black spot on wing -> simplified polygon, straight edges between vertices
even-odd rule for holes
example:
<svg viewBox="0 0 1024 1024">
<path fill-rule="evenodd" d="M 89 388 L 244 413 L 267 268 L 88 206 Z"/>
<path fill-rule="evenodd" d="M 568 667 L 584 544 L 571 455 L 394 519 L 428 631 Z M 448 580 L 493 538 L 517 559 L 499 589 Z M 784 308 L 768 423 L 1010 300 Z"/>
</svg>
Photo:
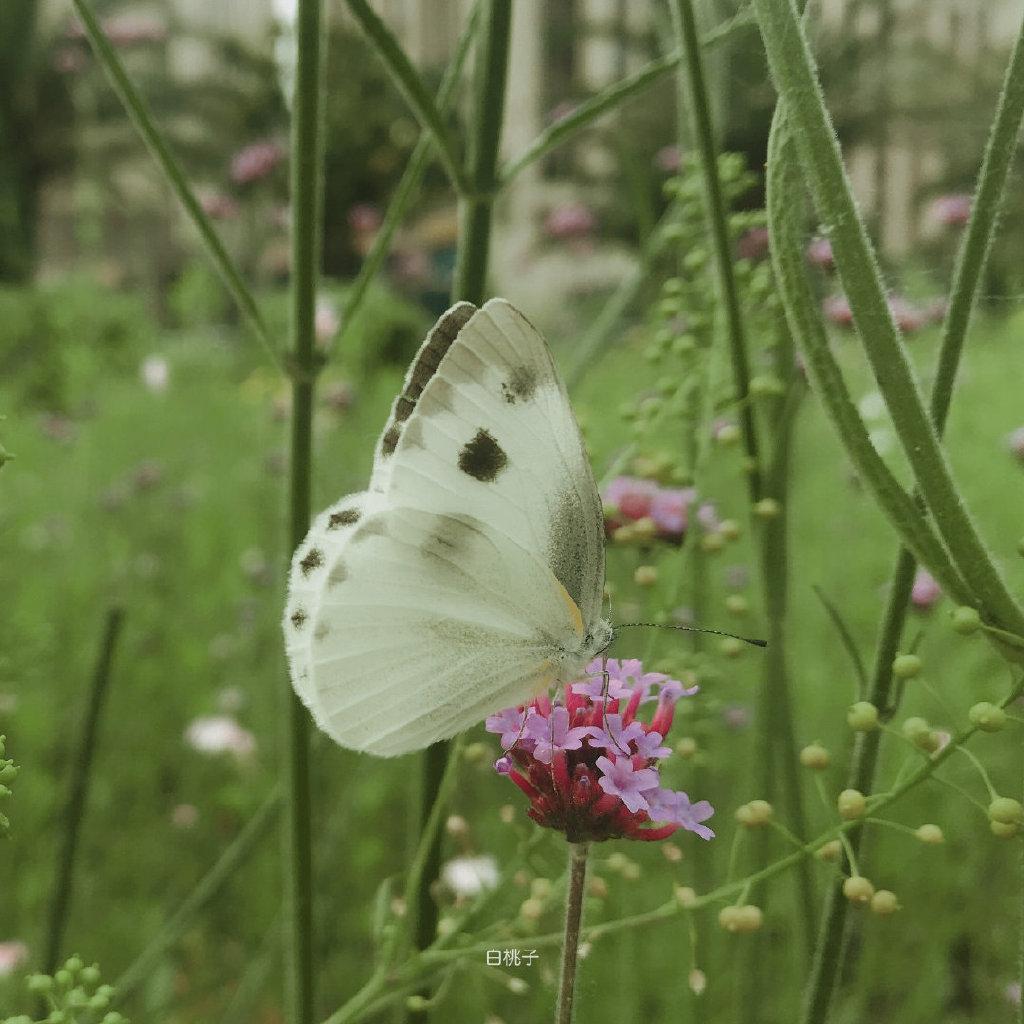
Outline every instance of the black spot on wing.
<svg viewBox="0 0 1024 1024">
<path fill-rule="evenodd" d="M 527 401 L 533 397 L 538 384 L 538 378 L 536 370 L 532 367 L 526 366 L 521 366 L 513 369 L 508 380 L 501 383 L 502 393 L 507 403 L 514 404 L 519 401 Z"/>
<path fill-rule="evenodd" d="M 320 567 L 324 564 L 324 557 L 322 551 L 316 548 L 311 548 L 309 551 L 299 563 L 303 576 L 308 577 L 312 571 Z"/>
<path fill-rule="evenodd" d="M 332 530 L 345 526 L 355 524 L 360 519 L 361 513 L 359 509 L 353 508 L 340 510 L 331 514 L 328 521 L 328 529 Z"/>
<path fill-rule="evenodd" d="M 394 452 L 400 437 L 400 431 L 398 425 L 391 425 L 385 432 L 381 441 L 381 451 L 383 455 L 388 456 Z"/>
<path fill-rule="evenodd" d="M 307 613 L 301 608 L 297 608 L 290 617 L 290 621 L 295 629 L 298 630 L 302 628 L 308 619 Z"/>
<path fill-rule="evenodd" d="M 491 434 L 485 428 L 479 428 L 473 438 L 463 446 L 459 454 L 458 463 L 460 470 L 482 482 L 492 482 L 507 465 L 508 458 L 505 452 Z"/>
</svg>

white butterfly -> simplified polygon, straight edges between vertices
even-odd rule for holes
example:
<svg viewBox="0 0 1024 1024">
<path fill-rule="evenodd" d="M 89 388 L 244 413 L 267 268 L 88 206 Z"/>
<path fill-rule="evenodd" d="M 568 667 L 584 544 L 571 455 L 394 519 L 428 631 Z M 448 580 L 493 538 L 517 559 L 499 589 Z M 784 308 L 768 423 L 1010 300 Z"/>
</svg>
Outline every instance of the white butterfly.
<svg viewBox="0 0 1024 1024">
<path fill-rule="evenodd" d="M 525 702 L 552 684 L 580 678 L 588 662 L 607 647 L 614 631 L 600 616 L 604 579 L 604 532 L 601 502 L 571 407 L 548 346 L 536 329 L 504 299 L 493 299 L 480 309 L 461 301 L 439 319 L 413 361 L 378 445 L 368 491 L 345 497 L 319 515 L 293 557 L 284 627 L 293 686 L 321 728 L 342 746 L 388 757 L 416 750 L 468 728 L 499 709 Z"/>
</svg>

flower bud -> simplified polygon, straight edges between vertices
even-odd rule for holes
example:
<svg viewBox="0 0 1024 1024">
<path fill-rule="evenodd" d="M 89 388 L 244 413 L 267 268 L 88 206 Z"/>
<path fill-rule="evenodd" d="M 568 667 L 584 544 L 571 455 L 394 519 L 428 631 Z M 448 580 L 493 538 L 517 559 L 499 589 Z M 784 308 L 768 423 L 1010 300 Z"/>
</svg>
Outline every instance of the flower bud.
<svg viewBox="0 0 1024 1024">
<path fill-rule="evenodd" d="M 772 820 L 773 808 L 766 800 L 754 800 L 737 808 L 735 815 L 736 821 L 747 828 L 756 828 L 765 826 Z"/>
<path fill-rule="evenodd" d="M 998 732 L 1005 726 L 1007 719 L 1006 713 L 1001 707 L 985 701 L 974 704 L 970 709 L 968 715 L 971 724 L 985 732 Z"/>
<path fill-rule="evenodd" d="M 847 714 L 847 723 L 853 730 L 865 732 L 871 731 L 878 727 L 879 721 L 879 713 L 877 707 L 868 701 L 858 701 L 849 707 Z"/>
<path fill-rule="evenodd" d="M 1019 826 L 1024 823 L 1024 808 L 1017 800 L 1006 797 L 997 797 L 989 804 L 988 813 L 990 821 L 1008 825 L 1014 825 Z"/>
<path fill-rule="evenodd" d="M 893 892 L 883 889 L 878 889 L 870 899 L 870 908 L 873 913 L 882 916 L 887 916 L 896 912 L 900 907 L 896 896 Z"/>
<path fill-rule="evenodd" d="M 634 581 L 638 586 L 645 587 L 651 587 L 657 582 L 658 576 L 658 572 L 656 567 L 649 565 L 642 565 L 637 567 L 634 573 Z"/>
<path fill-rule="evenodd" d="M 830 755 L 827 749 L 819 743 L 813 743 L 804 747 L 800 752 L 799 756 L 800 762 L 804 767 L 815 770 L 823 770 L 828 768 L 830 764 Z"/>
<path fill-rule="evenodd" d="M 919 826 L 915 832 L 915 836 L 921 843 L 937 845 L 945 842 L 944 835 L 941 829 L 938 825 L 925 823 Z"/>
<path fill-rule="evenodd" d="M 934 734 L 929 724 L 923 717 L 910 717 L 903 722 L 901 729 L 902 735 L 913 744 L 923 750 L 933 749 L 933 740 Z"/>
<path fill-rule="evenodd" d="M 651 542 L 657 537 L 658 531 L 657 525 L 653 519 L 649 517 L 644 517 L 637 520 L 631 524 L 631 539 L 639 543 Z"/>
<path fill-rule="evenodd" d="M 742 534 L 742 530 L 738 522 L 733 519 L 726 519 L 721 521 L 718 528 L 718 532 L 724 540 L 729 542 L 737 540 Z"/>
<path fill-rule="evenodd" d="M 785 387 L 779 379 L 769 374 L 753 376 L 749 382 L 749 392 L 754 397 L 777 397 L 785 394 Z"/>
<path fill-rule="evenodd" d="M 739 441 L 741 434 L 739 426 L 733 423 L 727 423 L 719 427 L 715 433 L 715 439 L 718 444 L 725 446 L 734 444 Z"/>
<path fill-rule="evenodd" d="M 725 600 L 725 607 L 732 615 L 745 615 L 749 610 L 749 603 L 743 595 L 737 594 L 729 594 Z"/>
<path fill-rule="evenodd" d="M 528 921 L 535 921 L 541 917 L 544 911 L 544 902 L 534 897 L 530 897 L 521 904 L 519 912 L 521 917 Z"/>
<path fill-rule="evenodd" d="M 681 737 L 675 745 L 675 752 L 685 759 L 690 759 L 694 757 L 698 750 L 697 741 L 692 737 Z"/>
<path fill-rule="evenodd" d="M 694 889 L 688 886 L 676 886 L 674 890 L 674 897 L 677 903 L 684 908 L 689 908 L 693 906 L 697 899 L 697 895 Z"/>
<path fill-rule="evenodd" d="M 734 658 L 740 656 L 744 650 L 744 642 L 734 637 L 724 637 L 719 642 L 719 648 L 722 654 L 727 657 Z"/>
<path fill-rule="evenodd" d="M 550 897 L 552 890 L 552 884 L 549 879 L 542 877 L 538 877 L 532 880 L 530 887 L 531 895 L 536 898 L 543 900 Z"/>
<path fill-rule="evenodd" d="M 53 980 L 50 976 L 43 974 L 37 974 L 30 976 L 27 980 L 27 986 L 30 993 L 42 995 L 52 990 Z"/>
<path fill-rule="evenodd" d="M 719 531 L 705 533 L 701 539 L 701 550 L 707 553 L 715 553 L 723 549 L 725 540 Z"/>
<path fill-rule="evenodd" d="M 750 933 L 759 930 L 763 924 L 763 913 L 760 908 L 754 905 L 745 905 L 738 908 L 737 926 L 736 931 L 742 933 Z"/>
<path fill-rule="evenodd" d="M 853 789 L 846 789 L 840 793 L 837 799 L 837 807 L 839 815 L 846 820 L 853 820 L 863 816 L 867 808 L 866 798 L 860 791 Z"/>
<path fill-rule="evenodd" d="M 956 632 L 966 636 L 976 633 L 982 625 L 980 616 L 976 609 L 962 605 L 951 612 L 951 625 Z"/>
<path fill-rule="evenodd" d="M 1019 834 L 1021 827 L 1019 824 L 1013 824 L 996 821 L 990 821 L 990 829 L 993 835 L 998 838 L 1009 839 L 1015 838 Z"/>
<path fill-rule="evenodd" d="M 894 660 L 892 666 L 893 675 L 898 679 L 907 680 L 919 675 L 922 667 L 922 662 L 919 656 L 912 654 L 900 654 Z"/>
<path fill-rule="evenodd" d="M 753 507 L 754 515 L 761 519 L 768 520 L 776 518 L 781 514 L 782 508 L 781 504 L 777 500 L 770 498 L 764 498 L 755 503 Z"/>
<path fill-rule="evenodd" d="M 871 901 L 875 893 L 872 883 L 864 877 L 855 875 L 844 880 L 843 887 L 844 896 L 852 903 L 862 905 Z"/>
<path fill-rule="evenodd" d="M 816 856 L 821 860 L 827 862 L 834 862 L 840 859 L 842 851 L 842 843 L 837 839 L 826 842 L 816 852 Z"/>
<path fill-rule="evenodd" d="M 428 998 L 418 994 L 414 994 L 407 997 L 405 1001 L 406 1009 L 413 1013 L 422 1013 L 429 1009 L 430 1003 Z"/>
</svg>

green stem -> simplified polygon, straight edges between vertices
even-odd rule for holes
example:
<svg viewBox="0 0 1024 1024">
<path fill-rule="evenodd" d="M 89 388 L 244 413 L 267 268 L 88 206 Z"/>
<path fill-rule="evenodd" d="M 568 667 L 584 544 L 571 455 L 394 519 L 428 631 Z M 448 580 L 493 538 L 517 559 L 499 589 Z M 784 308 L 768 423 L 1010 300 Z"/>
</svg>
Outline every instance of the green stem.
<svg viewBox="0 0 1024 1024">
<path fill-rule="evenodd" d="M 237 872 L 274 822 L 282 804 L 281 789 L 276 787 L 207 873 L 165 923 L 157 934 L 114 983 L 117 993 L 116 1000 L 121 1001 L 139 985 L 151 977 L 154 969 L 166 952 L 192 924 L 197 916 L 223 888 L 229 882 L 237 877 Z"/>
<path fill-rule="evenodd" d="M 718 158 L 692 0 L 674 0 L 672 11 L 676 35 L 685 58 L 681 66 L 686 74 L 680 77 L 680 104 L 688 110 L 691 123 L 691 132 L 699 151 L 704 189 L 705 213 L 711 235 L 719 299 L 724 306 L 736 402 L 739 408 L 744 447 L 746 455 L 748 488 L 752 505 L 761 497 L 761 471 L 758 441 L 749 391 L 749 364 L 743 318 L 734 271 L 727 221 L 726 206 L 718 170 Z"/>
<path fill-rule="evenodd" d="M 931 414 L 938 436 L 943 433 L 968 325 L 990 249 L 1009 169 L 1024 113 L 1024 28 L 1013 51 L 985 155 L 970 224 L 957 260 L 949 309 L 943 327 L 938 370 L 931 396 Z M 905 548 L 899 549 L 878 643 L 868 699 L 888 718 L 894 713 L 892 663 L 899 649 L 916 569 L 915 556 Z M 803 1024 L 825 1021 L 842 961 L 847 905 L 839 883 L 831 887 L 827 898 L 814 959 L 805 994 Z M 850 766 L 848 786 L 867 793 L 873 790 L 881 738 L 880 731 L 859 733 Z M 859 851 L 863 832 L 859 828 L 849 834 L 853 852 Z"/>
<path fill-rule="evenodd" d="M 133 124 L 159 166 L 166 180 L 198 232 L 209 256 L 256 338 L 277 366 L 281 367 L 281 358 L 253 294 L 225 249 L 210 220 L 203 210 L 165 138 L 156 125 L 148 105 L 132 83 L 116 51 L 107 38 L 88 0 L 71 0 L 97 58 Z"/>
<path fill-rule="evenodd" d="M 569 843 L 569 878 L 566 899 L 566 907 L 559 986 L 554 1020 L 555 1024 L 572 1024 L 575 984 L 582 918 L 587 862 L 589 847 L 587 843 Z"/>
<path fill-rule="evenodd" d="M 391 198 L 380 227 L 352 285 L 347 293 L 341 315 L 341 329 L 331 348 L 342 349 L 370 285 L 376 278 L 390 249 L 391 242 L 418 191 L 423 176 L 433 154 L 434 144 L 433 135 L 423 132 L 417 142 L 394 194 Z M 478 0 L 457 43 L 455 53 L 446 69 L 437 93 L 437 107 L 442 115 L 447 115 L 454 103 L 456 90 L 478 25 L 481 5 Z"/>
<path fill-rule="evenodd" d="M 346 0 L 350 12 L 376 50 L 386 69 L 422 127 L 432 138 L 437 148 L 438 155 L 456 191 L 461 195 L 468 195 L 473 186 L 467 179 L 456 152 L 453 141 L 438 107 L 421 77 L 392 33 L 366 0 Z"/>
<path fill-rule="evenodd" d="M 468 157 L 471 194 L 462 194 L 459 203 L 459 233 L 457 259 L 452 289 L 452 301 L 465 300 L 480 305 L 485 297 L 494 197 L 497 190 L 496 174 L 505 102 L 511 22 L 511 0 L 483 0 L 483 32 L 476 45 L 473 121 L 470 128 Z M 431 893 L 431 886 L 439 875 L 442 837 L 439 829 L 429 844 L 409 912 L 415 914 L 415 943 L 420 950 L 427 947 L 436 939 L 437 907 Z M 424 754 L 421 778 L 421 828 L 427 832 L 450 756 L 450 742 L 433 744 Z"/>
<path fill-rule="evenodd" d="M 315 349 L 315 306 L 320 262 L 323 189 L 323 76 L 324 26 L 321 0 L 299 0 L 296 17 L 296 81 L 292 129 L 292 239 L 291 356 L 289 364 L 292 380 L 289 528 L 291 550 L 297 548 L 308 530 L 311 510 L 312 428 L 315 381 L 320 366 Z M 308 712 L 291 688 L 287 689 L 285 879 L 285 901 L 289 940 L 285 953 L 289 982 L 289 1019 L 292 1024 L 312 1024 L 314 1011 L 314 978 L 310 768 Z"/>
<path fill-rule="evenodd" d="M 61 945 L 74 890 L 74 869 L 79 836 L 90 782 L 99 725 L 110 680 L 112 664 L 123 620 L 123 610 L 115 607 L 108 611 L 103 635 L 88 694 L 85 712 L 72 763 L 67 799 L 62 820 L 62 835 L 54 885 L 54 896 L 50 911 L 44 944 L 43 972 L 52 975 L 59 965 Z"/>
<path fill-rule="evenodd" d="M 951 470 L 927 412 L 888 304 L 878 266 L 862 218 L 854 201 L 804 30 L 791 0 L 754 0 L 772 75 L 792 123 L 794 138 L 815 204 L 830 239 L 856 325 L 884 399 L 923 496 L 958 568 L 977 596 L 986 614 L 1000 625 L 1021 633 L 1024 623 L 1024 612 L 1013 598 L 978 533 L 953 480 Z"/>
</svg>

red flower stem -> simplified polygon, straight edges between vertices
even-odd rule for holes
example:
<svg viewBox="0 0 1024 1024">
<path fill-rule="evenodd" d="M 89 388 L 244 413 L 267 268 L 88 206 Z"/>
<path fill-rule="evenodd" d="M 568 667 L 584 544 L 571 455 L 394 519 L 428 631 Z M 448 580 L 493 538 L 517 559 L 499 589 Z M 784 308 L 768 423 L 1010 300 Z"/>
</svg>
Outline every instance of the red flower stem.
<svg viewBox="0 0 1024 1024">
<path fill-rule="evenodd" d="M 569 843 L 569 881 L 566 899 L 566 913 L 560 979 L 554 1024 L 571 1024 L 572 1019 L 575 982 L 582 917 L 583 900 L 589 844 L 584 843 Z"/>
</svg>

